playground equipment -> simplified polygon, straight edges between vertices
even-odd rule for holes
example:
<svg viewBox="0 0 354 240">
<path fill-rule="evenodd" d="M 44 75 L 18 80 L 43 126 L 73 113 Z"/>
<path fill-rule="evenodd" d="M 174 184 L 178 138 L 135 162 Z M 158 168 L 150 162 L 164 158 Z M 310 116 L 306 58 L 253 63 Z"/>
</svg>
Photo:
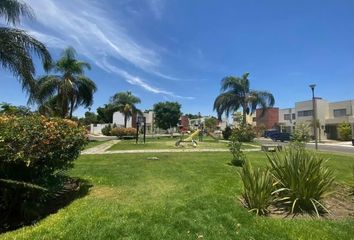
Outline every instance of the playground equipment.
<svg viewBox="0 0 354 240">
<path fill-rule="evenodd" d="M 175 145 L 176 147 L 181 146 L 179 145 L 183 142 L 191 142 L 193 147 L 196 147 L 198 145 L 196 141 L 193 138 L 199 135 L 199 134 L 201 130 L 199 129 L 195 131 L 190 135 L 190 136 L 185 139 L 183 139 L 183 134 L 181 138 L 181 139 L 176 142 Z"/>
</svg>

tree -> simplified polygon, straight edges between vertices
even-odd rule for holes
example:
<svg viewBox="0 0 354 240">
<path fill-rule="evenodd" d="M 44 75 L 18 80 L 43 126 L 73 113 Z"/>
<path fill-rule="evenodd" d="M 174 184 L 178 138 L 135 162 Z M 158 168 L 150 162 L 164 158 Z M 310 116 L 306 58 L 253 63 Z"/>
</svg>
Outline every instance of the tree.
<svg viewBox="0 0 354 240">
<path fill-rule="evenodd" d="M 242 108 L 242 114 L 243 116 L 242 123 L 246 125 L 246 115 L 254 113 L 257 107 L 261 107 L 263 111 L 262 112 L 263 116 L 266 110 L 266 109 L 273 106 L 275 102 L 274 98 L 272 94 L 266 91 L 258 91 L 250 89 L 250 82 L 248 78 L 249 73 L 245 73 L 242 77 L 232 77 L 234 76 L 225 77 L 221 82 L 221 93 L 215 100 L 214 104 L 214 108 L 217 112 L 219 119 L 221 119 L 221 115 L 225 113 L 228 117 L 230 112 L 236 111 L 240 108 Z"/>
<path fill-rule="evenodd" d="M 98 115 L 93 112 L 91 112 L 87 111 L 86 113 L 85 111 L 85 115 L 84 117 L 79 119 L 79 122 L 84 125 L 97 124 L 98 122 Z"/>
<path fill-rule="evenodd" d="M 140 98 L 139 98 L 135 96 L 129 91 L 125 92 L 121 92 L 116 94 L 112 97 L 111 98 L 111 103 L 113 106 L 115 108 L 124 115 L 124 123 L 125 129 L 127 126 L 127 122 L 128 118 L 132 116 L 134 114 L 139 112 L 141 111 L 137 109 L 135 105 L 141 102 Z"/>
<path fill-rule="evenodd" d="M 45 69 L 48 69 L 51 63 L 51 58 L 50 54 L 46 48 L 45 45 L 26 33 L 25 31 L 6 27 L 0 27 L 0 66 L 9 71 L 17 78 L 19 79 L 23 89 L 29 92 L 33 91 L 35 83 L 34 79 L 35 69 L 33 61 L 33 54 L 37 55 L 41 60 Z M 14 25 L 19 24 L 22 16 L 31 18 L 33 16 L 32 9 L 25 3 L 15 0 L 0 0 L 0 18 L 4 18 L 7 25 Z"/>
<path fill-rule="evenodd" d="M 98 113 L 97 119 L 99 123 L 112 123 L 113 121 L 113 116 L 114 112 L 118 111 L 118 109 L 111 104 L 106 104 L 102 107 L 97 108 L 97 115 Z"/>
<path fill-rule="evenodd" d="M 216 128 L 218 124 L 218 119 L 214 117 L 209 117 L 211 118 L 207 118 L 205 121 L 205 127 L 210 131 L 214 131 Z"/>
<path fill-rule="evenodd" d="M 186 114 L 184 115 L 190 119 L 197 119 L 201 117 L 197 114 L 193 114 L 189 113 L 190 114 Z"/>
<path fill-rule="evenodd" d="M 296 124 L 295 129 L 292 135 L 292 140 L 293 142 L 304 143 L 309 142 L 311 138 L 311 128 L 309 123 L 303 122 L 301 122 Z"/>
<path fill-rule="evenodd" d="M 37 81 L 36 91 L 30 95 L 30 101 L 36 102 L 40 105 L 39 110 L 49 113 L 48 112 L 52 111 L 52 114 L 61 116 L 63 118 L 67 117 L 71 118 L 74 110 L 79 106 L 90 107 L 93 103 L 93 95 L 97 88 L 95 83 L 91 79 L 84 75 L 86 69 L 91 69 L 91 66 L 87 63 L 76 59 L 76 51 L 70 47 L 63 51 L 61 58 L 50 68 L 54 72 L 59 74 L 57 75 L 47 75 L 40 78 Z"/>
<path fill-rule="evenodd" d="M 339 139 L 345 141 L 351 140 L 352 135 L 352 131 L 350 123 L 346 122 L 342 122 L 342 123 L 338 125 L 338 127 Z"/>
<path fill-rule="evenodd" d="M 155 120 L 157 127 L 166 130 L 170 128 L 174 127 L 178 124 L 180 116 L 182 115 L 181 110 L 181 105 L 177 102 L 170 102 L 166 101 L 168 102 L 161 102 L 154 104 L 154 106 Z"/>
</svg>

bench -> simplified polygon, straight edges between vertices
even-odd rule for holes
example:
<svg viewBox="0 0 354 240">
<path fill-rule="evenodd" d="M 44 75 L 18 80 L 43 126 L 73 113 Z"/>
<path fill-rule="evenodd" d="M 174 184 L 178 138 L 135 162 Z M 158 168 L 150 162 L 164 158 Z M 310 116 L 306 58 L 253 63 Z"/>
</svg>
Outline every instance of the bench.
<svg viewBox="0 0 354 240">
<path fill-rule="evenodd" d="M 261 150 L 267 152 L 281 151 L 282 150 L 282 146 L 277 144 L 264 144 L 261 146 Z"/>
</svg>

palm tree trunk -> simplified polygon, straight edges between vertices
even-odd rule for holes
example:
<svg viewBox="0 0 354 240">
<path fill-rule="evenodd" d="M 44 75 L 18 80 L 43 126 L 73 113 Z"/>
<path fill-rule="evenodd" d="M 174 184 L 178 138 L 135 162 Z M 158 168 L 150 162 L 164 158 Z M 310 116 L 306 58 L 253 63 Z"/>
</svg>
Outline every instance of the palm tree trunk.
<svg viewBox="0 0 354 240">
<path fill-rule="evenodd" d="M 246 125 L 246 121 L 247 113 L 245 108 L 243 108 L 243 115 L 242 124 L 245 125 Z"/>
<path fill-rule="evenodd" d="M 126 129 L 127 125 L 127 116 L 128 115 L 124 114 L 124 126 Z"/>
<path fill-rule="evenodd" d="M 74 107 L 74 101 L 72 98 L 70 105 L 70 110 L 69 117 L 71 120 L 72 116 Z"/>
</svg>

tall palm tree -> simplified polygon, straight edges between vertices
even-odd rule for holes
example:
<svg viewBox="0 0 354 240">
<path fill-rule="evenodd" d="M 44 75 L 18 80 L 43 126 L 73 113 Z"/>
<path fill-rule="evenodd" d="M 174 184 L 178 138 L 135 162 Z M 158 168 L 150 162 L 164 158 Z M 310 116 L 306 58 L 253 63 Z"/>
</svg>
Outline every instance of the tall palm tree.
<svg viewBox="0 0 354 240">
<path fill-rule="evenodd" d="M 40 58 L 46 70 L 50 65 L 51 61 L 51 57 L 44 44 L 27 34 L 25 31 L 7 27 L 0 27 L 0 66 L 5 69 L 13 73 L 14 76 L 18 78 L 24 90 L 32 91 L 35 82 L 33 77 L 35 73 L 35 67 L 32 59 L 33 53 Z M 0 0 L 0 18 L 4 18 L 7 25 L 15 25 L 20 23 L 20 17 L 22 16 L 31 18 L 34 16 L 30 7 L 21 1 L 15 0 Z"/>
<path fill-rule="evenodd" d="M 246 115 L 249 114 L 254 113 L 257 107 L 262 107 L 262 115 L 264 115 L 266 109 L 273 106 L 275 102 L 274 98 L 272 94 L 266 91 L 258 91 L 250 89 L 250 82 L 248 78 L 249 73 L 245 73 L 242 77 L 232 77 L 234 76 L 225 77 L 221 82 L 221 94 L 215 99 L 214 106 L 214 110 L 216 110 L 220 119 L 224 112 L 228 117 L 230 112 L 236 111 L 240 108 L 242 108 L 243 116 L 243 124 L 246 124 Z"/>
<path fill-rule="evenodd" d="M 52 112 L 53 114 L 58 115 L 64 118 L 67 117 L 71 118 L 74 110 L 79 106 L 90 107 L 93 103 L 93 95 L 97 88 L 95 84 L 91 79 L 84 75 L 86 69 L 91 69 L 90 65 L 87 63 L 76 59 L 76 51 L 70 47 L 63 51 L 61 57 L 50 69 L 58 75 L 49 75 L 41 77 L 37 81 L 36 92 L 30 96 L 30 101 L 36 101 L 40 106 L 39 110 Z"/>
<path fill-rule="evenodd" d="M 127 121 L 132 115 L 136 113 L 140 113 L 140 110 L 137 109 L 135 105 L 141 102 L 140 98 L 139 98 L 135 96 L 129 91 L 125 92 L 121 92 L 114 95 L 111 99 L 111 103 L 119 112 L 123 113 L 124 117 L 124 127 L 127 127 Z"/>
</svg>

